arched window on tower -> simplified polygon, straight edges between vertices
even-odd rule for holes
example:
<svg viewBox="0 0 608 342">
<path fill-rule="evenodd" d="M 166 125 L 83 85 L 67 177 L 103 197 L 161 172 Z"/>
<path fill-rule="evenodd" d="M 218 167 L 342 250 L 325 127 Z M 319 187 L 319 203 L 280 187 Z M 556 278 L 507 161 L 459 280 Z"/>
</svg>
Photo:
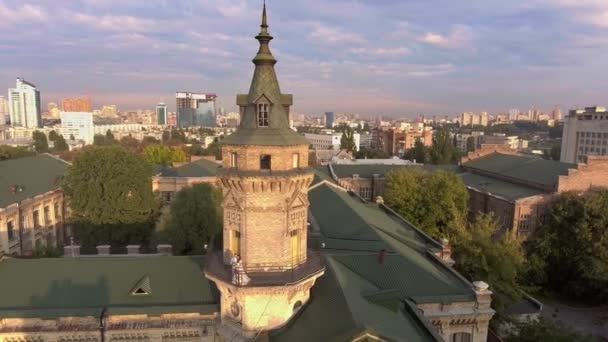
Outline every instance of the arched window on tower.
<svg viewBox="0 0 608 342">
<path fill-rule="evenodd" d="M 458 332 L 460 333 L 456 333 L 452 334 L 451 341 L 452 342 L 472 342 L 472 336 L 470 333 L 462 332 Z"/>
</svg>

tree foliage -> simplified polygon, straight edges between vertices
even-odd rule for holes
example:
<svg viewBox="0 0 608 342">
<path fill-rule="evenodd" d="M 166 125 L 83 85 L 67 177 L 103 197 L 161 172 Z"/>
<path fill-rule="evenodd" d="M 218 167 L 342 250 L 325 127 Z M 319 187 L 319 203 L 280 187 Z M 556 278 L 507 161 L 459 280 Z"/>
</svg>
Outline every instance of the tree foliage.
<svg viewBox="0 0 608 342">
<path fill-rule="evenodd" d="M 452 139 L 448 130 L 444 128 L 440 128 L 434 133 L 432 145 L 429 152 L 430 160 L 431 164 L 449 164 L 457 161 L 459 154 L 454 145 Z"/>
<path fill-rule="evenodd" d="M 35 153 L 29 149 L 25 147 L 14 147 L 7 145 L 0 145 L 0 161 L 5 160 L 14 159 L 31 156 L 35 155 Z"/>
<path fill-rule="evenodd" d="M 387 175 L 384 196 L 386 203 L 404 217 L 430 235 L 437 238 L 452 237 L 456 234 L 455 229 L 464 225 L 468 208 L 468 193 L 461 179 L 452 173 L 443 171 L 433 172 L 428 172 L 419 167 L 411 167 L 391 171 Z"/>
<path fill-rule="evenodd" d="M 467 229 L 458 229 L 459 233 L 454 240 L 454 257 L 457 262 L 455 268 L 468 278 L 472 280 L 481 280 L 486 282 L 494 289 L 493 306 L 500 311 L 506 303 L 514 301 L 520 298 L 522 285 L 521 278 L 523 274 L 525 258 L 521 247 L 521 243 L 510 234 L 505 234 L 497 240 L 493 235 L 500 229 L 493 215 L 480 213 L 473 222 L 469 224 Z"/>
<path fill-rule="evenodd" d="M 74 217 L 78 220 L 83 220 L 95 225 L 134 224 L 147 221 L 154 212 L 157 206 L 152 190 L 151 182 L 152 168 L 142 157 L 129 152 L 118 146 L 106 146 L 102 147 L 88 147 L 77 154 L 68 170 L 64 180 L 64 190 Z"/>
<path fill-rule="evenodd" d="M 172 148 L 168 146 L 164 145 L 156 144 L 152 144 L 145 147 L 143 151 L 143 156 L 149 163 L 157 165 L 170 165 L 177 162 L 185 162 L 188 158 L 186 154 L 182 149 L 178 148 Z"/>
<path fill-rule="evenodd" d="M 62 135 L 58 134 L 53 130 L 49 133 L 49 140 L 53 142 L 54 146 L 53 148 L 54 152 L 58 152 L 60 153 L 65 151 L 69 149 L 69 147 L 67 143 Z"/>
<path fill-rule="evenodd" d="M 222 218 L 221 201 L 222 195 L 220 191 L 208 183 L 201 183 L 185 188 L 178 192 L 174 201 L 171 206 L 170 217 L 167 232 L 170 241 L 173 246 L 175 252 L 179 254 L 202 254 L 205 252 L 204 245 L 210 243 L 216 235 L 221 232 L 222 222 Z"/>
<path fill-rule="evenodd" d="M 353 131 L 349 129 L 345 129 L 343 132 L 340 142 L 340 148 L 341 150 L 345 150 L 348 152 L 356 152 L 356 145 L 354 139 L 354 133 Z"/>
<path fill-rule="evenodd" d="M 472 137 L 468 137 L 466 141 L 466 152 L 471 152 L 475 151 L 476 148 L 475 143 L 475 138 L 471 136 Z"/>
<path fill-rule="evenodd" d="M 111 130 L 109 128 L 106 132 L 106 136 L 105 134 L 106 139 L 110 141 L 115 140 L 114 137 L 114 136 Z"/>
<path fill-rule="evenodd" d="M 404 154 L 404 159 L 411 160 L 421 164 L 426 164 L 429 160 L 429 150 L 420 139 L 416 139 L 414 147 L 407 151 L 405 155 Z"/>
<path fill-rule="evenodd" d="M 530 260 L 531 268 L 529 278 L 534 284 L 539 285 L 546 289 L 574 299 L 579 299 L 591 302 L 608 302 L 608 189 L 596 189 L 584 193 L 568 192 L 560 194 L 552 203 L 544 224 L 537 228 L 530 244 Z"/>
<path fill-rule="evenodd" d="M 571 328 L 555 322 L 544 319 L 536 321 L 532 321 L 516 324 L 516 328 L 517 332 L 506 338 L 504 342 L 536 342 L 540 341 L 563 342 L 570 342 L 574 341 L 579 342 L 591 342 L 594 340 L 589 336 L 585 336 L 577 332 Z"/>
<path fill-rule="evenodd" d="M 362 148 L 358 151 L 354 152 L 354 157 L 358 159 L 384 159 L 390 157 L 383 150 L 377 149 L 372 149 Z"/>
<path fill-rule="evenodd" d="M 43 153 L 48 152 L 49 149 L 46 135 L 42 132 L 38 131 L 34 131 L 32 135 L 32 136 L 34 143 L 34 147 L 35 151 L 39 153 Z"/>
</svg>

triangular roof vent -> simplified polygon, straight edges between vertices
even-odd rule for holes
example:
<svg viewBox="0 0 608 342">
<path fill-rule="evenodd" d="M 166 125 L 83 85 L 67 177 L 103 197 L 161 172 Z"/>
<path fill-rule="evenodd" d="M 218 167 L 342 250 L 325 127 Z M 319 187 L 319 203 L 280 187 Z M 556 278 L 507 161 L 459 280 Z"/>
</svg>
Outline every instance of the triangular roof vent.
<svg viewBox="0 0 608 342">
<path fill-rule="evenodd" d="M 135 285 L 131 290 L 130 293 L 132 295 L 150 295 L 152 294 L 150 277 L 148 275 L 144 275 Z"/>
</svg>

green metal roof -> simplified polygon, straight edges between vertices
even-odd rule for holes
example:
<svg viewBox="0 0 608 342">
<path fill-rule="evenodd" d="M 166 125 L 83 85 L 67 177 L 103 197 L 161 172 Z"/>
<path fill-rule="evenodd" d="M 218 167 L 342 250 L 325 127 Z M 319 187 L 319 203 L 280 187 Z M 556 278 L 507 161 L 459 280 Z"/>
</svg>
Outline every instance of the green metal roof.
<svg viewBox="0 0 608 342">
<path fill-rule="evenodd" d="M 367 331 L 373 331 L 383 338 L 393 341 L 401 341 L 405 339 L 409 341 L 439 341 L 435 334 L 429 331 L 418 315 L 412 315 L 399 308 L 404 306 L 402 302 L 397 303 L 398 309 L 388 308 L 376 298 L 370 299 L 366 293 L 378 292 L 379 288 L 334 260 L 334 256 L 326 255 L 327 268 L 324 276 L 319 279 L 311 291 L 311 300 L 293 320 L 285 327 L 270 334 L 270 341 L 342 341 L 347 340 Z"/>
<path fill-rule="evenodd" d="M 20 201 L 29 198 L 51 191 L 60 187 L 61 182 L 69 164 L 64 161 L 47 154 L 41 154 L 36 156 L 0 161 L 0 209 Z M 11 186 L 15 186 L 22 191 L 17 190 L 14 195 L 11 190 Z"/>
<path fill-rule="evenodd" d="M 314 167 L 313 165 L 314 178 L 312 184 L 313 185 L 321 182 L 325 180 L 330 182 L 335 183 L 335 182 L 330 172 L 329 167 L 328 165 L 315 165 Z"/>
<path fill-rule="evenodd" d="M 222 141 L 222 145 L 248 145 L 271 146 L 300 145 L 309 145 L 309 143 L 304 136 L 296 132 L 289 128 L 245 128 L 241 127 L 230 135 L 226 136 Z"/>
<path fill-rule="evenodd" d="M 524 198 L 545 194 L 545 192 L 535 188 L 516 184 L 485 176 L 466 172 L 458 175 L 467 187 L 482 192 L 497 196 L 503 198 L 508 201 L 515 201 Z"/>
<path fill-rule="evenodd" d="M 205 159 L 201 159 L 178 167 L 172 168 L 166 168 L 161 170 L 160 175 L 162 177 L 176 177 L 180 178 L 205 177 L 215 177 L 220 166 L 219 164 L 209 160 Z"/>
<path fill-rule="evenodd" d="M 182 312 L 191 312 L 212 313 L 218 311 L 216 290 L 213 284 L 203 276 L 204 257 L 141 256 L 143 257 L 91 257 L 36 259 L 19 259 L 5 258 L 0 263 L 0 274 L 2 278 L 9 281 L 0 282 L 0 317 L 58 317 L 67 316 L 71 313 L 78 316 L 87 315 L 96 315 L 105 308 L 110 312 L 118 312 L 126 314 L 136 314 Z M 134 287 L 142 285 L 142 279 L 150 294 L 132 294 Z"/>
<path fill-rule="evenodd" d="M 566 163 L 527 156 L 504 154 L 495 152 L 488 155 L 471 160 L 462 165 L 467 169 L 478 170 L 483 172 L 495 174 L 506 177 L 537 185 L 548 191 L 552 191 L 556 188 L 558 180 L 558 176 L 568 174 L 568 169 L 577 169 L 577 164 Z"/>
<path fill-rule="evenodd" d="M 383 165 L 363 164 L 359 165 L 351 164 L 332 164 L 331 166 L 338 178 L 343 178 L 350 177 L 354 174 L 356 174 L 363 178 L 372 178 L 374 174 L 384 177 L 388 172 L 405 168 L 417 168 L 421 167 L 429 171 L 443 170 L 448 171 L 455 171 L 458 167 L 455 165 Z"/>
<path fill-rule="evenodd" d="M 438 243 L 427 236 L 405 221 L 375 204 L 366 204 L 345 192 L 328 185 L 322 185 L 309 191 L 311 213 L 321 230 L 321 242 L 325 243 L 325 250 L 335 254 L 334 259 L 383 290 L 395 289 L 399 291 L 403 300 L 412 298 L 417 302 L 448 302 L 474 300 L 474 294 L 469 284 L 428 252 L 438 247 Z M 388 252 L 383 265 L 378 263 L 378 253 L 382 248 Z"/>
</svg>

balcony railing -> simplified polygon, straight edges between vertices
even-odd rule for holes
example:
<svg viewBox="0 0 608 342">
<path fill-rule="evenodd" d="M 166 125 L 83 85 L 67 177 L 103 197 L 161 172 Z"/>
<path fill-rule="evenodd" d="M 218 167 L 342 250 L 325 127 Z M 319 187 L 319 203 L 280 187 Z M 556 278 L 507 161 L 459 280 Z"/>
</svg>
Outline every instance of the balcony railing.
<svg viewBox="0 0 608 342">
<path fill-rule="evenodd" d="M 238 286 L 274 286 L 285 285 L 295 283 L 315 275 L 324 271 L 325 267 L 323 259 L 320 253 L 308 250 L 307 258 L 293 268 L 289 268 L 267 265 L 261 265 L 257 264 L 253 267 L 245 266 L 246 270 L 242 271 L 230 265 L 225 265 L 223 257 L 223 253 L 220 251 L 209 254 L 206 259 L 205 272 L 214 277 Z"/>
</svg>

